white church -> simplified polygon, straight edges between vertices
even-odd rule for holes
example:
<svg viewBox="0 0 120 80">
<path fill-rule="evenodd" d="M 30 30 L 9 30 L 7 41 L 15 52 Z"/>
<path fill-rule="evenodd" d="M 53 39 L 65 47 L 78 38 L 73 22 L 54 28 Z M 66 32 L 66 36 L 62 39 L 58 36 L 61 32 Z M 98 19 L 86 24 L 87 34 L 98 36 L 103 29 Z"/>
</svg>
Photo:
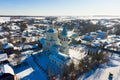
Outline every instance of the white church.
<svg viewBox="0 0 120 80">
<path fill-rule="evenodd" d="M 64 69 L 64 68 L 67 64 L 68 66 L 71 61 L 72 60 L 76 62 L 78 61 L 79 63 L 79 60 L 86 56 L 85 53 L 84 49 L 80 47 L 76 48 L 78 47 L 71 47 L 67 44 L 69 44 L 68 36 L 67 38 L 67 33 L 66 24 L 62 25 L 63 29 L 61 33 L 60 32 L 60 36 L 58 39 L 58 34 L 59 34 L 57 30 L 55 28 L 54 30 L 54 25 L 50 24 L 50 26 L 48 30 L 46 32 L 46 38 L 44 39 L 44 43 L 42 44 L 43 46 L 43 51 L 44 51 L 49 54 L 46 55 L 48 55 L 50 64 L 48 66 L 48 70 L 50 74 L 55 75 L 60 75 L 62 76 Z"/>
<path fill-rule="evenodd" d="M 69 52 L 68 42 L 67 31 L 65 24 L 61 27 L 63 27 L 63 29 L 61 33 L 60 40 L 58 37 L 58 32 L 55 28 L 54 30 L 54 25 L 50 24 L 50 26 L 48 30 L 46 32 L 46 38 L 44 39 L 43 50 L 50 53 L 49 57 L 50 63 L 49 67 L 48 65 L 49 72 L 50 74 L 57 75 L 62 75 L 63 72 L 61 72 L 65 70 L 63 70 L 65 65 L 66 65 L 70 62 L 70 58 L 68 54 Z"/>
</svg>

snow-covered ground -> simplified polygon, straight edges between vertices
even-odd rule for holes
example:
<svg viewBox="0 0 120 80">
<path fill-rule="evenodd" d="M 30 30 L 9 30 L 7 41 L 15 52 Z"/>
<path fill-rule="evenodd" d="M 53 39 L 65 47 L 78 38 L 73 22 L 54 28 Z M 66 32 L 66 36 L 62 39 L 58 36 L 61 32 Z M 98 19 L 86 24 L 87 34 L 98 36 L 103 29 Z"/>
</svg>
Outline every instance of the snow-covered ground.
<svg viewBox="0 0 120 80">
<path fill-rule="evenodd" d="M 2 23 L 10 21 L 10 17 L 0 17 L 0 23 Z"/>
<path fill-rule="evenodd" d="M 78 80 L 110 80 L 108 79 L 109 77 L 110 72 L 112 75 L 113 73 L 113 80 L 120 80 L 120 75 L 119 77 L 120 73 L 120 57 L 118 55 L 114 55 L 111 57 L 110 58 L 109 62 L 106 63 L 101 65 L 97 68 L 96 69 L 89 72 L 80 77 Z"/>
</svg>

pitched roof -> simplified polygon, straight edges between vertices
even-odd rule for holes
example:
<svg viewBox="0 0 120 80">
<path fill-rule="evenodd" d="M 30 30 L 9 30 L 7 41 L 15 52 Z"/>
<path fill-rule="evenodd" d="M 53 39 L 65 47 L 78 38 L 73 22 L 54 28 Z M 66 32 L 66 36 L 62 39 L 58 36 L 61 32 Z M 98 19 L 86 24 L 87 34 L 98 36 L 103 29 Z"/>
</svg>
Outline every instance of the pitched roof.
<svg viewBox="0 0 120 80">
<path fill-rule="evenodd" d="M 5 52 L 4 54 L 0 54 L 0 62 L 3 61 L 7 60 L 8 58 L 7 54 Z"/>
</svg>

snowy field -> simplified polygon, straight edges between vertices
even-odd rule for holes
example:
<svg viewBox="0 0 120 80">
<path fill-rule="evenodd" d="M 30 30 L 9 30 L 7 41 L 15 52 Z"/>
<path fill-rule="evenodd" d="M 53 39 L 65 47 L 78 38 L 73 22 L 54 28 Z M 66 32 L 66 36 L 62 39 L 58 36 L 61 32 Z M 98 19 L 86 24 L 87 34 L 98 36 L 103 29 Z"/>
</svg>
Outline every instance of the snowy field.
<svg viewBox="0 0 120 80">
<path fill-rule="evenodd" d="M 2 23 L 10 21 L 10 17 L 0 17 L 0 23 Z"/>
</svg>

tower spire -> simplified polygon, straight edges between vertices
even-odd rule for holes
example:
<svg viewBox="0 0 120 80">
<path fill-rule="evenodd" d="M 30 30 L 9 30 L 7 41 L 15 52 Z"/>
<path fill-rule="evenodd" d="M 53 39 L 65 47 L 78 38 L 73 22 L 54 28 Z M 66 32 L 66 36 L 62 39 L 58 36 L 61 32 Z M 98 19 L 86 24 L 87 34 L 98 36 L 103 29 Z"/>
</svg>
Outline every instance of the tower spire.
<svg viewBox="0 0 120 80">
<path fill-rule="evenodd" d="M 67 33 L 66 24 L 64 24 L 62 25 L 63 29 L 61 35 L 62 36 L 67 36 Z"/>
</svg>

